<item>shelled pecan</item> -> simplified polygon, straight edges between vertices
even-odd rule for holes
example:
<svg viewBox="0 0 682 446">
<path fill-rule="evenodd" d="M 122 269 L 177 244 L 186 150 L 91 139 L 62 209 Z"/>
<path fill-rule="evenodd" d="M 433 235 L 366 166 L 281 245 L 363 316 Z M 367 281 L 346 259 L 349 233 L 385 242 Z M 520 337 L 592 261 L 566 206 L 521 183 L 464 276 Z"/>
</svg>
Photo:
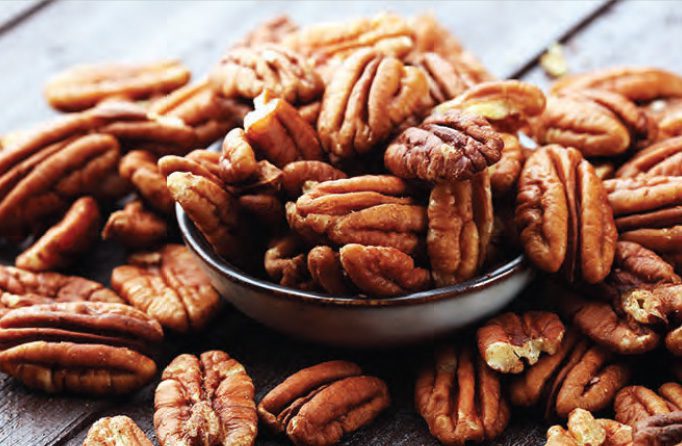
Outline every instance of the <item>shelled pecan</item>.
<svg viewBox="0 0 682 446">
<path fill-rule="evenodd" d="M 589 283 L 597 283 L 609 274 L 614 255 L 617 232 L 605 189 L 590 163 L 584 159 L 578 150 L 552 145 L 534 151 L 525 164 L 519 181 L 517 198 L 516 221 L 525 253 L 538 268 L 550 272 L 556 272 L 562 269 L 565 276 L 570 280 L 576 280 L 579 276 Z"/>
<path fill-rule="evenodd" d="M 220 160 L 220 175 L 223 181 L 229 184 L 242 182 L 254 175 L 257 169 L 257 165 L 256 156 L 254 150 L 249 142 L 243 129 L 237 128 L 228 132 L 223 141 Z"/>
<path fill-rule="evenodd" d="M 102 239 L 107 240 L 115 240 L 130 249 L 144 249 L 149 248 L 160 243 L 166 239 L 168 232 L 168 226 L 165 220 L 150 212 L 144 208 L 143 204 L 139 200 L 135 200 L 126 204 L 123 210 L 116 211 L 111 213 L 101 233 Z"/>
<path fill-rule="evenodd" d="M 254 387 L 251 379 L 242 365 L 226 353 L 218 350 L 203 352 L 199 357 L 188 354 L 183 354 L 175 358 L 166 368 L 156 389 L 154 401 L 154 424 L 159 442 L 161 446 L 185 445 L 190 446 L 253 445 L 256 437 L 258 420 L 254 398 Z"/>
<path fill-rule="evenodd" d="M 408 59 L 410 64 L 421 68 L 425 74 L 427 79 L 429 89 L 430 101 L 430 105 L 434 106 L 456 97 L 470 87 L 466 78 L 460 74 L 450 62 L 435 52 L 421 52 Z"/>
<path fill-rule="evenodd" d="M 391 403 L 386 384 L 378 378 L 362 374 L 360 367 L 353 363 L 338 360 L 325 362 L 300 370 L 289 377 L 266 394 L 258 405 L 258 413 L 262 422 L 274 432 L 284 433 L 297 445 L 335 445 L 344 435 L 355 431 L 369 423 Z"/>
<path fill-rule="evenodd" d="M 525 153 L 517 137 L 514 135 L 506 133 L 501 133 L 500 135 L 504 143 L 500 160 L 489 167 L 491 185 L 493 193 L 496 197 L 506 195 L 515 190 L 525 161 Z"/>
<path fill-rule="evenodd" d="M 298 236 L 290 233 L 282 237 L 273 240 L 264 257 L 264 266 L 265 270 L 271 279 L 277 282 L 281 285 L 301 289 L 305 289 L 310 287 L 310 276 L 307 267 L 307 263 L 306 254 L 302 242 Z"/>
<path fill-rule="evenodd" d="M 629 386 L 624 388 L 619 391 L 615 399 L 614 404 L 615 417 L 617 421 L 634 427 L 640 422 L 652 415 L 668 414 L 672 412 L 682 410 L 682 385 L 675 382 L 669 382 L 660 386 L 657 392 L 642 386 Z"/>
<path fill-rule="evenodd" d="M 61 72 L 49 80 L 45 88 L 45 95 L 51 106 L 62 111 L 80 111 L 94 106 L 103 101 L 113 99 L 146 100 L 172 91 L 186 84 L 190 77 L 190 71 L 177 60 L 168 60 L 142 64 L 122 64 L 108 63 L 88 65 L 78 65 Z"/>
<path fill-rule="evenodd" d="M 388 146 L 384 158 L 386 168 L 396 176 L 407 179 L 420 179 L 434 182 L 459 181 L 468 179 L 500 160 L 503 142 L 496 131 L 481 117 L 450 109 L 444 113 L 430 116 L 419 126 L 406 129 Z"/>
<path fill-rule="evenodd" d="M 473 348 L 465 347 L 442 346 L 435 352 L 432 361 L 419 372 L 415 387 L 415 404 L 420 415 L 425 419 L 430 431 L 441 443 L 449 445 L 463 445 L 469 442 L 481 442 L 497 438 L 507 426 L 510 416 L 510 410 L 504 395 L 499 377 L 496 372 L 488 368 Z"/>
<path fill-rule="evenodd" d="M 307 268 L 313 282 L 316 286 L 329 293 L 340 295 L 348 294 L 353 287 L 346 275 L 340 260 L 340 255 L 328 246 L 316 246 L 310 250 L 307 256 Z"/>
<path fill-rule="evenodd" d="M 582 409 L 574 409 L 569 415 L 566 429 L 559 425 L 551 426 L 547 432 L 547 446 L 632 446 L 633 436 L 632 428 L 628 426 L 609 419 L 595 419 L 591 413 Z"/>
<path fill-rule="evenodd" d="M 647 418 L 638 423 L 635 428 L 634 442 L 634 446 L 668 446 L 679 445 L 682 440 L 682 411 L 679 410 L 668 414 L 656 415 Z"/>
<path fill-rule="evenodd" d="M 542 311 L 529 311 L 519 315 L 511 312 L 500 315 L 489 320 L 477 330 L 477 340 L 479 352 L 489 367 L 501 373 L 521 373 L 525 368 L 524 358 L 530 367 L 537 363 L 542 353 L 553 355 L 560 346 L 566 329 L 556 314 Z"/>
<path fill-rule="evenodd" d="M 53 226 L 25 251 L 18 256 L 15 261 L 16 266 L 23 269 L 33 271 L 46 271 L 63 268 L 74 262 L 78 256 L 89 249 L 94 243 L 98 237 L 101 217 L 97 202 L 91 197 L 82 197 L 73 203 L 60 222 Z"/>
<path fill-rule="evenodd" d="M 70 392 L 100 395 L 129 393 L 148 383 L 157 371 L 153 360 L 146 356 L 147 352 L 163 339 L 162 326 L 142 312 L 126 305 L 98 302 L 67 302 L 32 306 L 11 310 L 0 319 L 0 370 L 22 381 L 25 385 L 51 393 Z"/>
<path fill-rule="evenodd" d="M 286 15 L 278 15 L 259 24 L 245 35 L 242 39 L 235 44 L 235 47 L 241 46 L 248 47 L 271 43 L 280 43 L 284 37 L 298 30 L 299 26 Z"/>
<path fill-rule="evenodd" d="M 555 354 L 543 357 L 535 364 L 527 368 L 523 374 L 513 376 L 510 385 L 510 399 L 513 405 L 525 407 L 535 405 L 540 402 L 545 401 L 545 417 L 550 418 L 554 413 L 563 419 L 573 410 L 579 408 L 595 413 L 609 406 L 617 393 L 627 382 L 630 376 L 630 368 L 614 355 L 582 338 L 574 331 L 569 330 Z"/>
<path fill-rule="evenodd" d="M 308 182 L 321 182 L 347 178 L 347 175 L 342 171 L 325 162 L 312 160 L 306 160 L 304 161 L 297 161 L 287 164 L 282 170 L 282 181 L 284 190 L 290 198 L 295 199 L 301 195 L 304 188 Z"/>
<path fill-rule="evenodd" d="M 469 279 L 477 273 L 485 259 L 493 228 L 493 211 L 490 181 L 487 171 L 483 171 L 469 180 L 437 184 L 431 192 L 427 211 L 428 217 L 427 250 L 435 284 L 439 286 L 449 285 Z"/>
<path fill-rule="evenodd" d="M 640 175 L 655 176 L 682 176 L 682 136 L 669 138 L 648 147 L 638 152 L 618 169 L 616 176 L 623 178 L 632 178 Z"/>
<path fill-rule="evenodd" d="M 163 214 L 168 215 L 172 213 L 174 202 L 167 188 L 165 178 L 159 171 L 157 164 L 157 157 L 150 152 L 139 150 L 134 150 L 123 156 L 119 164 L 119 174 L 133 185 L 135 189 L 141 197 L 150 206 Z"/>
<path fill-rule="evenodd" d="M 682 136 L 682 98 L 669 98 L 664 100 L 657 100 L 652 102 L 648 105 L 647 110 L 652 116 L 657 123 L 659 131 L 658 136 L 659 141 L 678 136 Z"/>
<path fill-rule="evenodd" d="M 102 417 L 90 427 L 82 446 L 115 446 L 119 445 L 134 446 L 152 446 L 151 442 L 144 433 L 133 420 L 126 416 Z"/>
<path fill-rule="evenodd" d="M 114 268 L 111 279 L 112 287 L 132 305 L 160 322 L 163 327 L 182 332 L 201 330 L 217 312 L 220 303 L 218 294 L 212 287 L 209 280 L 190 251 L 183 245 L 167 244 L 157 251 L 136 253 L 129 257 L 128 264 Z"/>
<path fill-rule="evenodd" d="M 317 124 L 318 135 L 325 151 L 338 158 L 345 159 L 368 153 L 385 141 L 409 118 L 420 113 L 426 106 L 425 99 L 428 95 L 428 86 L 426 76 L 420 68 L 406 65 L 398 59 L 370 50 L 359 50 L 351 55 L 335 73 L 325 91 Z"/>
</svg>

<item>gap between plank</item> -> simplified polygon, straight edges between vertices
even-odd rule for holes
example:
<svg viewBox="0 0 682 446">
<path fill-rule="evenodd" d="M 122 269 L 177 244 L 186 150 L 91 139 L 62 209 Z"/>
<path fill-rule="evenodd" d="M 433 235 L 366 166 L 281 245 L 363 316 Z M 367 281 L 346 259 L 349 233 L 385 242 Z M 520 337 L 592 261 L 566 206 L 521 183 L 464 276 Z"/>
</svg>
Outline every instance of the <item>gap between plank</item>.
<svg viewBox="0 0 682 446">
<path fill-rule="evenodd" d="M 49 5 L 55 2 L 57 0 L 42 0 L 37 2 L 23 11 L 12 17 L 8 21 L 4 23 L 0 24 L 0 37 L 13 29 Z"/>
</svg>

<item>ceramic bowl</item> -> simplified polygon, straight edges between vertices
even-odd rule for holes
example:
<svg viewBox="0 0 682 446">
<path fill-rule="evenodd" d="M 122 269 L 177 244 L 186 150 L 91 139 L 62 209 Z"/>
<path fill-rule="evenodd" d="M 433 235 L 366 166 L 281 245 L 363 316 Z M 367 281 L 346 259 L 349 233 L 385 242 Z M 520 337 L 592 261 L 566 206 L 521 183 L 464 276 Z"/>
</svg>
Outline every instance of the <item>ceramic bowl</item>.
<svg viewBox="0 0 682 446">
<path fill-rule="evenodd" d="M 246 315 L 275 330 L 301 339 L 329 345 L 358 348 L 388 347 L 419 342 L 440 337 L 488 316 L 507 305 L 532 280 L 533 270 L 521 256 L 478 278 L 456 285 L 391 298 L 373 299 L 336 296 L 287 288 L 250 275 L 229 264 L 213 252 L 211 248 L 178 204 L 176 209 L 180 230 L 187 245 L 201 261 L 214 286 L 224 298 Z"/>
</svg>

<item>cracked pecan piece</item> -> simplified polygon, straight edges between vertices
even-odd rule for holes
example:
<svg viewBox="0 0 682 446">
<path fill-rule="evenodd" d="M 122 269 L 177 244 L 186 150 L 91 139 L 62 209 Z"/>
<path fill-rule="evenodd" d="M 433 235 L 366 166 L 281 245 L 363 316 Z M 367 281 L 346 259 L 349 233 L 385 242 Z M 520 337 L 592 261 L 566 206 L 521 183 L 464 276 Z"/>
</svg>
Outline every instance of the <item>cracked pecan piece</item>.
<svg viewBox="0 0 682 446">
<path fill-rule="evenodd" d="M 547 441 L 546 446 L 632 446 L 633 436 L 632 428 L 628 426 L 609 419 L 595 419 L 591 413 L 582 409 L 574 409 L 569 415 L 566 429 L 559 425 L 556 425 L 549 428 L 546 435 Z"/>
<path fill-rule="evenodd" d="M 510 385 L 510 402 L 516 406 L 529 407 L 545 401 L 545 415 L 548 419 L 554 414 L 565 419 L 571 411 L 578 408 L 596 412 L 609 406 L 620 389 L 626 384 L 630 377 L 630 368 L 613 354 L 579 336 L 575 331 L 569 330 L 555 354 L 541 357 L 534 365 L 527 368 L 523 374 L 513 376 Z"/>
<path fill-rule="evenodd" d="M 368 424 L 382 411 L 390 405 L 390 398 L 386 384 L 378 378 L 362 374 L 360 367 L 350 362 L 337 360 L 325 362 L 300 370 L 289 377 L 266 394 L 258 405 L 258 413 L 262 422 L 273 431 L 281 434 L 285 433 L 294 444 L 299 445 L 313 444 L 323 446 L 339 443 L 343 435 L 353 432 Z"/>
<path fill-rule="evenodd" d="M 96 201 L 91 197 L 82 197 L 74 202 L 60 221 L 52 227 L 25 251 L 16 257 L 15 264 L 18 268 L 33 271 L 46 271 L 58 269 L 68 266 L 76 260 L 78 256 L 88 250 L 97 241 L 101 219 L 101 215 Z"/>
<path fill-rule="evenodd" d="M 163 327 L 180 332 L 197 331 L 202 329 L 216 313 L 220 303 L 218 294 L 211 285 L 209 279 L 202 271 L 196 259 L 184 245 L 168 244 L 157 251 L 137 253 L 129 257 L 128 264 L 114 268 L 111 278 L 112 287 L 133 306 L 159 321 Z"/>
<path fill-rule="evenodd" d="M 50 393 L 70 392 L 97 395 L 107 395 L 128 393 L 138 389 L 149 382 L 156 372 L 156 364 L 145 353 L 163 340 L 163 334 L 160 324 L 142 312 L 126 305 L 100 302 L 64 302 L 13 309 L 0 319 L 0 370 L 22 381 L 26 386 Z"/>
<path fill-rule="evenodd" d="M 634 428 L 640 422 L 653 415 L 663 415 L 682 410 L 682 385 L 675 382 L 669 382 L 660 386 L 657 392 L 642 386 L 629 386 L 622 389 L 618 392 L 614 402 L 614 410 L 616 420 L 624 424 L 630 425 Z"/>
<path fill-rule="evenodd" d="M 353 288 L 346 275 L 340 260 L 340 255 L 331 248 L 327 246 L 316 246 L 310 250 L 307 256 L 307 264 L 308 270 L 314 284 L 328 293 L 340 295 L 349 294 Z"/>
<path fill-rule="evenodd" d="M 430 116 L 419 126 L 407 128 L 386 149 L 384 160 L 386 168 L 396 176 L 407 179 L 420 179 L 435 182 L 445 182 L 466 180 L 485 169 L 490 165 L 499 161 L 503 147 L 503 141 L 496 131 L 483 118 L 455 110 L 450 110 L 444 113 Z"/>
<path fill-rule="evenodd" d="M 303 189 L 307 182 L 321 182 L 348 178 L 347 175 L 342 171 L 325 162 L 312 160 L 306 160 L 302 161 L 297 161 L 287 164 L 282 170 L 282 179 L 283 187 L 288 196 L 294 199 L 299 197 L 302 193 Z"/>
<path fill-rule="evenodd" d="M 580 277 L 588 283 L 597 283 L 606 277 L 610 271 L 614 255 L 617 233 L 606 192 L 590 163 L 575 149 L 553 145 L 537 149 L 526 161 L 519 180 L 515 221 L 519 229 L 520 237 L 525 253 L 537 267 L 548 272 L 556 272 L 563 268 L 564 275 L 572 281 Z"/>
<path fill-rule="evenodd" d="M 226 98 L 235 99 L 239 98 L 250 99 L 257 98 L 264 90 L 270 90 L 274 96 L 280 97 L 291 104 L 304 104 L 312 102 L 320 98 L 324 89 L 324 83 L 307 58 L 297 52 L 283 46 L 271 44 L 265 44 L 252 47 L 239 47 L 231 49 L 222 59 L 210 76 L 210 81 L 214 89 L 220 95 Z"/>
<path fill-rule="evenodd" d="M 500 136 L 504 142 L 500 160 L 489 167 L 491 185 L 494 196 L 503 196 L 509 194 L 516 188 L 526 157 L 522 146 L 516 136 L 508 133 L 501 133 Z"/>
<path fill-rule="evenodd" d="M 430 363 L 421 369 L 418 375 L 415 387 L 415 403 L 417 410 L 426 422 L 432 435 L 442 443 L 448 445 L 463 445 L 469 442 L 481 442 L 494 439 L 500 435 L 507 426 L 510 416 L 509 406 L 504 396 L 499 375 L 487 366 L 471 347 L 463 347 L 443 346 L 436 350 Z"/>
<path fill-rule="evenodd" d="M 91 426 L 83 443 L 83 446 L 116 446 L 120 445 L 133 446 L 153 446 L 151 442 L 144 433 L 133 420 L 126 416 L 102 417 Z"/>
<path fill-rule="evenodd" d="M 368 153 L 390 137 L 407 119 L 420 113 L 425 107 L 425 99 L 428 95 L 428 86 L 426 76 L 420 68 L 405 65 L 400 60 L 393 57 L 383 56 L 373 50 L 360 50 L 350 56 L 336 72 L 328 85 L 323 98 L 317 125 L 317 129 L 322 147 L 334 157 L 345 159 Z"/>
<path fill-rule="evenodd" d="M 366 246 L 358 244 L 347 244 L 340 249 L 340 261 L 343 268 L 349 278 L 358 289 L 370 296 L 389 297 L 424 290 L 431 284 L 430 271 L 415 266 L 413 258 L 398 249 L 380 246 Z"/>
<path fill-rule="evenodd" d="M 264 257 L 264 266 L 266 271 L 270 278 L 283 286 L 291 287 L 301 289 L 306 289 L 310 287 L 310 276 L 307 267 L 307 260 L 302 241 L 296 234 L 291 233 L 272 241 Z"/>
<path fill-rule="evenodd" d="M 653 176 L 682 176 L 682 136 L 664 140 L 648 147 L 638 152 L 618 169 L 616 176 L 622 178 L 632 178 L 640 175 Z"/>
<path fill-rule="evenodd" d="M 107 240 L 115 240 L 129 249 L 144 249 L 149 248 L 162 242 L 166 239 L 168 232 L 168 227 L 166 221 L 153 213 L 145 209 L 143 205 L 138 199 L 125 205 L 123 210 L 113 212 L 109 217 L 101 233 L 102 239 Z"/>
<path fill-rule="evenodd" d="M 659 98 L 682 97 L 682 77 L 669 71 L 648 67 L 624 67 L 622 68 L 614 68 L 602 69 L 580 74 L 562 77 L 559 81 L 555 82 L 551 89 L 554 93 L 562 91 L 571 91 L 589 89 L 598 89 L 611 91 L 622 95 L 633 101 L 649 101 Z"/>
<path fill-rule="evenodd" d="M 409 63 L 422 69 L 427 79 L 429 89 L 430 101 L 430 106 L 435 106 L 456 97 L 471 87 L 466 78 L 460 73 L 456 69 L 448 60 L 434 52 L 420 52 L 409 58 L 408 59 Z"/>
<path fill-rule="evenodd" d="M 668 414 L 656 415 L 647 418 L 643 420 L 636 425 L 633 446 L 670 446 L 679 445 L 682 441 L 682 411 L 679 410 Z"/>
<path fill-rule="evenodd" d="M 250 446 L 254 444 L 257 433 L 258 420 L 254 398 L 254 385 L 242 365 L 223 351 L 214 350 L 202 353 L 199 357 L 188 354 L 183 354 L 175 358 L 166 368 L 156 389 L 154 401 L 154 426 L 161 446 L 185 445 L 190 446 L 210 446 L 229 445 Z"/>
<path fill-rule="evenodd" d="M 491 319 L 477 330 L 477 341 L 479 352 L 489 367 L 501 373 L 520 373 L 526 368 L 525 361 L 530 366 L 535 365 L 543 352 L 553 356 L 561 344 L 565 333 L 565 327 L 557 315 L 553 313 L 540 311 L 530 311 L 519 315 L 511 312 L 500 315 Z"/>
<path fill-rule="evenodd" d="M 103 101 L 113 99 L 146 100 L 172 91 L 186 84 L 191 76 L 189 70 L 178 61 L 169 60 L 142 64 L 115 64 L 111 63 L 88 65 L 78 65 L 61 72 L 49 80 L 44 91 L 48 103 L 53 107 L 62 111 L 80 111 L 94 106 Z"/>
<path fill-rule="evenodd" d="M 435 286 L 445 286 L 461 282 L 474 276 L 485 261 L 487 249 L 491 239 L 493 226 L 493 210 L 490 180 L 486 170 L 469 180 L 438 184 L 432 189 L 427 210 L 428 217 L 427 250 Z"/>
<path fill-rule="evenodd" d="M 135 150 L 130 152 L 123 156 L 119 164 L 119 174 L 133 185 L 135 189 L 148 205 L 165 215 L 172 214 L 174 201 L 170 194 L 166 185 L 165 177 L 161 174 L 157 165 L 157 157 L 150 152 L 139 150 Z"/>
</svg>

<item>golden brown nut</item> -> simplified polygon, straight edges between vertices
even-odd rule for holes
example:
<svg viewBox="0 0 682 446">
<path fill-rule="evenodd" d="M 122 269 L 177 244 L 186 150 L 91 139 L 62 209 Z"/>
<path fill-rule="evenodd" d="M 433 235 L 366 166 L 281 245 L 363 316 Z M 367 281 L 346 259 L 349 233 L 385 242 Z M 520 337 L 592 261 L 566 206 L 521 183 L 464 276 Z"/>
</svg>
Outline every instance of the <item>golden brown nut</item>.
<svg viewBox="0 0 682 446">
<path fill-rule="evenodd" d="M 682 136 L 664 140 L 638 152 L 624 164 L 619 168 L 616 175 L 622 178 L 631 178 L 639 175 L 656 176 L 682 176 Z"/>
<path fill-rule="evenodd" d="M 542 353 L 553 355 L 559 347 L 564 337 L 565 327 L 556 314 L 542 311 L 530 311 L 519 315 L 512 313 L 505 313 L 491 319 L 477 330 L 477 340 L 479 352 L 489 367 L 501 373 L 521 373 L 525 367 L 524 358 L 530 367 L 538 361 Z"/>
<path fill-rule="evenodd" d="M 387 297 L 405 294 L 426 289 L 430 284 L 431 280 L 429 271 L 415 266 L 413 258 L 398 249 L 380 246 L 366 246 L 358 244 L 347 244 L 340 249 L 340 262 L 349 278 L 358 289 L 370 296 Z"/>
<path fill-rule="evenodd" d="M 158 251 L 137 253 L 129 257 L 128 264 L 114 268 L 111 278 L 112 287 L 132 305 L 160 322 L 163 327 L 182 332 L 201 330 L 216 313 L 220 303 L 219 296 L 211 285 L 208 277 L 204 274 L 192 253 L 183 245 L 167 244 Z"/>
<path fill-rule="evenodd" d="M 305 57 L 292 50 L 282 46 L 270 44 L 266 44 L 253 47 L 239 47 L 231 49 L 223 58 L 211 74 L 210 81 L 214 88 L 221 96 L 232 99 L 239 98 L 252 99 L 258 96 L 265 90 L 269 90 L 275 95 L 292 104 L 303 104 L 312 102 L 320 98 L 324 89 L 322 80 L 313 67 Z"/>
<path fill-rule="evenodd" d="M 172 213 L 174 201 L 170 194 L 166 185 L 165 177 L 160 173 L 157 164 L 157 157 L 149 152 L 140 150 L 134 150 L 122 157 L 119 166 L 119 171 L 120 175 L 131 183 L 139 194 L 149 206 L 162 213 L 168 215 Z"/>
<path fill-rule="evenodd" d="M 658 141 L 663 141 L 672 137 L 682 136 L 682 98 L 669 98 L 671 99 L 653 101 L 646 109 L 657 123 L 658 127 Z"/>
<path fill-rule="evenodd" d="M 419 372 L 415 387 L 415 404 L 420 415 L 425 419 L 430 431 L 443 445 L 464 445 L 470 442 L 481 442 L 494 439 L 500 435 L 507 426 L 510 416 L 509 406 L 503 394 L 498 374 L 487 367 L 472 348 L 445 346 L 437 350 L 432 361 Z"/>
<path fill-rule="evenodd" d="M 304 161 L 298 161 L 287 164 L 282 170 L 282 179 L 283 187 L 289 197 L 294 199 L 300 196 L 304 187 L 308 181 L 315 182 L 321 182 L 348 178 L 345 173 L 329 164 L 321 161 L 306 160 Z"/>
<path fill-rule="evenodd" d="M 385 167 L 395 175 L 407 179 L 417 178 L 435 182 L 445 182 L 466 180 L 485 169 L 490 165 L 499 161 L 503 147 L 502 139 L 483 118 L 455 110 L 450 110 L 442 114 L 432 115 L 417 127 L 411 127 L 403 131 L 387 148 L 384 158 Z"/>
<path fill-rule="evenodd" d="M 493 216 L 492 197 L 489 176 L 486 170 L 469 180 L 438 184 L 432 189 L 427 210 L 428 216 L 427 249 L 435 286 L 445 286 L 461 282 L 474 276 L 483 264 L 491 237 L 493 225 Z"/>
<path fill-rule="evenodd" d="M 162 242 L 167 237 L 168 229 L 166 221 L 153 213 L 146 210 L 141 202 L 137 200 L 126 204 L 123 210 L 113 212 L 109 217 L 101 233 L 102 239 L 107 240 L 115 240 L 129 249 L 144 249 L 149 248 Z"/>
<path fill-rule="evenodd" d="M 516 188 L 525 160 L 525 153 L 517 137 L 511 134 L 505 133 L 501 133 L 500 135 L 504 143 L 500 160 L 489 167 L 491 185 L 493 193 L 496 197 L 505 195 L 510 193 Z"/>
<path fill-rule="evenodd" d="M 161 446 L 185 445 L 190 446 L 212 446 L 229 445 L 250 446 L 254 444 L 257 433 L 258 420 L 254 398 L 254 387 L 252 381 L 241 364 L 224 352 L 214 350 L 202 353 L 199 357 L 188 354 L 179 355 L 165 369 L 156 390 L 154 402 L 154 424 L 159 442 Z"/>
<path fill-rule="evenodd" d="M 126 416 L 117 416 L 113 417 L 105 417 L 101 418 L 91 426 L 83 443 L 83 446 L 115 446 L 119 445 L 134 446 L 152 446 L 151 442 L 144 433 L 133 420 Z"/>
<path fill-rule="evenodd" d="M 288 35 L 298 30 L 298 25 L 294 22 L 286 15 L 279 15 L 260 23 L 253 29 L 246 34 L 234 47 L 241 46 L 248 47 L 270 43 L 279 43 Z"/>
<path fill-rule="evenodd" d="M 679 445 L 682 440 L 682 411 L 679 410 L 668 414 L 656 415 L 647 418 L 643 420 L 636 425 L 633 446 L 670 446 Z"/>
<path fill-rule="evenodd" d="M 45 88 L 45 95 L 51 106 L 62 111 L 79 111 L 92 107 L 103 100 L 116 99 L 145 100 L 170 92 L 186 84 L 190 77 L 190 71 L 178 61 L 170 60 L 141 64 L 121 64 L 107 63 L 91 65 L 78 65 L 61 72 L 49 80 Z"/>
<path fill-rule="evenodd" d="M 253 175 L 254 175 L 257 169 L 256 155 L 251 145 L 248 141 L 245 133 L 243 129 L 237 128 L 230 131 L 225 137 L 222 146 L 220 161 L 220 175 L 223 181 L 229 184 L 238 183 L 246 180 Z"/>
<path fill-rule="evenodd" d="M 513 405 L 525 407 L 531 406 L 544 401 L 546 418 L 550 418 L 553 413 L 564 419 L 573 409 L 580 408 L 594 412 L 599 411 L 609 406 L 617 393 L 629 381 L 630 369 L 626 364 L 608 351 L 583 339 L 574 331 L 569 330 L 559 348 L 555 354 L 542 357 L 535 365 L 528 367 L 523 374 L 514 376 L 510 384 L 510 399 Z"/>
<path fill-rule="evenodd" d="M 339 295 L 348 294 L 353 287 L 346 276 L 341 263 L 339 254 L 331 248 L 327 246 L 316 246 L 307 254 L 307 267 L 313 283 L 326 292 Z"/>
<path fill-rule="evenodd" d="M 317 129 L 323 149 L 339 159 L 350 158 L 370 152 L 387 139 L 409 118 L 420 113 L 425 106 L 425 101 L 428 94 L 428 86 L 426 76 L 420 68 L 405 65 L 398 59 L 381 55 L 371 50 L 359 50 L 347 59 L 335 73 L 325 92 L 317 125 Z"/>
<path fill-rule="evenodd" d="M 97 302 L 68 302 L 33 306 L 11 310 L 0 319 L 0 370 L 20 380 L 27 386 L 51 393 L 70 392 L 100 395 L 129 393 L 148 383 L 156 372 L 156 364 L 144 353 L 162 341 L 163 333 L 160 325 L 144 313 L 126 305 Z"/>
<path fill-rule="evenodd" d="M 362 370 L 356 364 L 345 361 L 329 361 L 300 370 L 289 377 L 265 395 L 258 405 L 258 413 L 264 424 L 276 433 L 286 433 L 295 445 L 313 444 L 322 446 L 336 444 L 344 434 L 350 433 L 369 423 L 382 411 L 390 405 L 390 399 L 386 384 L 378 378 L 362 375 Z"/>
<path fill-rule="evenodd" d="M 595 419 L 591 413 L 580 408 L 572 410 L 568 417 L 567 430 L 558 425 L 550 427 L 547 433 L 547 441 L 546 446 L 632 446 L 633 433 L 631 427 L 608 419 Z"/>
<path fill-rule="evenodd" d="M 435 52 L 425 52 L 423 53 L 417 53 L 409 59 L 410 64 L 421 68 L 425 73 L 429 87 L 430 105 L 435 106 L 458 96 L 471 86 L 468 82 L 467 78 L 457 71 L 455 66 Z"/>
<path fill-rule="evenodd" d="M 629 386 L 624 388 L 619 391 L 614 402 L 615 417 L 617 421 L 634 427 L 640 422 L 652 415 L 667 414 L 676 411 L 682 410 L 682 386 L 678 383 L 670 382 L 662 385 L 658 390 L 658 393 L 643 386 Z"/>
<path fill-rule="evenodd" d="M 613 163 L 607 162 L 602 162 L 604 163 L 594 164 L 595 172 L 599 178 L 603 181 L 614 177 L 616 172 L 615 167 Z"/>
<path fill-rule="evenodd" d="M 60 222 L 54 225 L 30 247 L 16 258 L 15 265 L 19 268 L 32 271 L 46 271 L 58 269 L 68 266 L 76 260 L 78 256 L 89 249 L 97 239 L 101 220 L 99 209 L 95 200 L 90 197 L 83 197 L 73 203 Z"/>
<path fill-rule="evenodd" d="M 304 289 L 309 288 L 309 275 L 306 262 L 306 255 L 303 244 L 299 237 L 295 234 L 291 233 L 272 241 L 264 257 L 264 267 L 270 278 L 283 286 Z"/>
</svg>

